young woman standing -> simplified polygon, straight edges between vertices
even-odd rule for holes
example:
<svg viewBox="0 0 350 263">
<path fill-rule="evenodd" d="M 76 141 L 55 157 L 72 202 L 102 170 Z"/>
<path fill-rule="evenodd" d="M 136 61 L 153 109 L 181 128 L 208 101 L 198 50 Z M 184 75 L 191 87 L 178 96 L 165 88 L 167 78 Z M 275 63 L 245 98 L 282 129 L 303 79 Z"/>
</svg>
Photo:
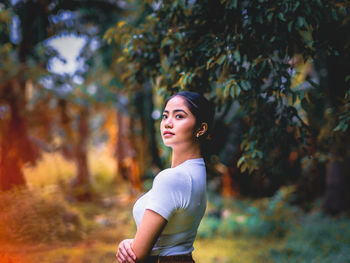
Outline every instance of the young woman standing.
<svg viewBox="0 0 350 263">
<path fill-rule="evenodd" d="M 133 209 L 133 214 L 137 227 L 137 232 L 134 238 L 123 240 L 118 246 L 117 258 L 120 263 L 149 262 L 194 262 L 191 254 L 198 227 L 206 208 L 206 170 L 203 157 L 202 147 L 207 139 L 210 128 L 213 120 L 214 112 L 212 105 L 206 98 L 195 92 L 183 91 L 174 95 L 166 102 L 160 127 L 161 134 L 164 144 L 172 149 L 172 160 L 171 167 L 162 171 L 154 178 L 152 189 L 137 200 Z"/>
</svg>

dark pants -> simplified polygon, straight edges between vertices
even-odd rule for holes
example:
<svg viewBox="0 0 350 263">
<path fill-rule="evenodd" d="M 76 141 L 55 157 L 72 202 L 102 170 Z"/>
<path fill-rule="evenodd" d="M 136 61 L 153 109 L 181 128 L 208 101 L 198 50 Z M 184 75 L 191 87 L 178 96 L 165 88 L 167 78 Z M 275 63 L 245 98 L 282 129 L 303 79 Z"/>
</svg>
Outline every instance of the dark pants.
<svg viewBox="0 0 350 263">
<path fill-rule="evenodd" d="M 147 263 L 158 263 L 162 262 L 171 263 L 195 263 L 191 255 L 175 255 L 173 256 L 151 256 L 144 262 Z"/>
</svg>

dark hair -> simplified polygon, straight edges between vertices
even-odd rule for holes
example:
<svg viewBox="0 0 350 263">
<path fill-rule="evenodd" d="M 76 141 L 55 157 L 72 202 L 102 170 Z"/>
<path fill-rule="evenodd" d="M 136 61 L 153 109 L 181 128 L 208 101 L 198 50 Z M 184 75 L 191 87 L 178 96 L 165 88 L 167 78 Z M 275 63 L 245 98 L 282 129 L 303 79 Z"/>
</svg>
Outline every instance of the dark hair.
<svg viewBox="0 0 350 263">
<path fill-rule="evenodd" d="M 211 102 L 202 95 L 196 92 L 188 91 L 181 91 L 171 96 L 166 102 L 165 107 L 169 101 L 176 96 L 180 96 L 184 98 L 186 102 L 186 105 L 189 109 L 196 119 L 196 128 L 200 127 L 201 124 L 205 122 L 209 126 L 205 134 L 199 137 L 199 142 L 200 140 L 202 154 L 206 153 L 205 152 L 205 144 L 209 139 L 212 126 L 214 118 L 214 106 L 212 102 Z"/>
</svg>

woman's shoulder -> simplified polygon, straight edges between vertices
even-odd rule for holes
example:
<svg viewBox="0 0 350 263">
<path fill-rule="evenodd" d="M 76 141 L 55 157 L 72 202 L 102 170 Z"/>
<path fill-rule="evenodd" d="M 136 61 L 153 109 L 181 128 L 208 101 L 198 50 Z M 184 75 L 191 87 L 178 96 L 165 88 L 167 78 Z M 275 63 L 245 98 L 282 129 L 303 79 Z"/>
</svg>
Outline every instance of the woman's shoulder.
<svg viewBox="0 0 350 263">
<path fill-rule="evenodd" d="M 158 173 L 158 174 L 155 178 L 154 182 L 164 183 L 168 184 L 169 183 L 175 185 L 173 184 L 178 184 L 191 183 L 191 178 L 189 174 L 186 170 L 182 169 L 179 168 L 181 167 L 177 167 L 173 168 L 169 168 L 165 169 Z"/>
</svg>

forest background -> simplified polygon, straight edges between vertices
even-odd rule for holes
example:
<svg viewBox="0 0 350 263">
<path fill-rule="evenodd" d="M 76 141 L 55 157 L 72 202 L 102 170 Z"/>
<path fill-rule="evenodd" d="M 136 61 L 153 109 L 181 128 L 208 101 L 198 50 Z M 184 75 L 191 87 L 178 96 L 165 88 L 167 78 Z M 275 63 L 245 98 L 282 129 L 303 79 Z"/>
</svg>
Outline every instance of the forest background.
<svg viewBox="0 0 350 263">
<path fill-rule="evenodd" d="M 199 229 L 193 257 L 200 262 L 350 262 L 350 191 L 349 144 L 350 96 L 350 2 L 343 0 L 278 1 L 262 0 L 243 1 L 231 0 L 112 1 L 104 0 L 13 0 L 0 2 L 0 262 L 114 262 L 118 241 L 133 235 L 135 230 L 131 215 L 132 204 L 140 193 L 150 188 L 152 179 L 159 170 L 169 166 L 171 152 L 162 145 L 158 127 L 164 100 L 179 90 L 192 90 L 202 93 L 216 105 L 215 123 L 208 149 L 208 209 Z M 82 44 L 74 61 L 78 66 L 72 71 L 63 51 L 72 53 L 77 42 Z M 63 43 L 60 50 L 55 47 L 55 41 Z"/>
</svg>

